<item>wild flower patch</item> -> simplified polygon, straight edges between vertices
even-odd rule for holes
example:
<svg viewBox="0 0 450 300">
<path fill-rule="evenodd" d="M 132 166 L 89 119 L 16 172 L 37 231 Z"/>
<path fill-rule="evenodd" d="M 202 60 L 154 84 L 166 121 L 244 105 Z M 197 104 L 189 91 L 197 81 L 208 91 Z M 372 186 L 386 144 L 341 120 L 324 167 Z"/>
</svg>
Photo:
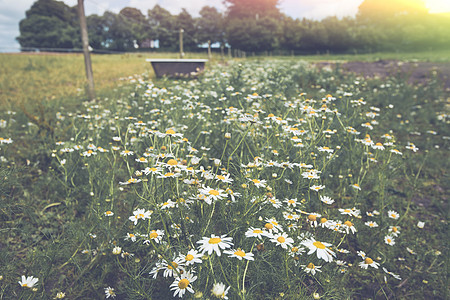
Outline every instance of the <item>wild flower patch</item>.
<svg viewBox="0 0 450 300">
<path fill-rule="evenodd" d="M 422 168 L 410 168 L 407 162 L 423 150 L 384 124 L 392 118 L 395 104 L 372 99 L 363 81 L 336 81 L 332 74 L 316 74 L 314 69 L 305 63 L 276 61 L 262 61 L 214 67 L 197 80 L 152 82 L 141 78 L 133 79 L 133 88 L 126 97 L 85 104 L 82 112 L 57 112 L 61 128 L 71 125 L 48 150 L 53 159 L 54 175 L 61 184 L 60 197 L 66 207 L 79 210 L 86 225 L 85 236 L 60 270 L 73 263 L 98 268 L 108 265 L 108 277 L 103 288 L 106 297 L 145 298 L 188 298 L 273 299 L 277 297 L 350 297 L 362 289 L 364 296 L 389 295 L 406 274 L 399 271 L 406 249 L 400 248 L 411 239 L 404 230 L 411 203 L 396 201 L 388 191 L 394 189 L 398 179 L 408 173 L 403 183 L 414 187 Z M 17 138 L 9 136 L 0 140 L 10 145 Z M 445 120 L 445 113 L 439 113 L 436 119 Z M 305 76 L 318 76 L 307 82 Z"/>
</svg>

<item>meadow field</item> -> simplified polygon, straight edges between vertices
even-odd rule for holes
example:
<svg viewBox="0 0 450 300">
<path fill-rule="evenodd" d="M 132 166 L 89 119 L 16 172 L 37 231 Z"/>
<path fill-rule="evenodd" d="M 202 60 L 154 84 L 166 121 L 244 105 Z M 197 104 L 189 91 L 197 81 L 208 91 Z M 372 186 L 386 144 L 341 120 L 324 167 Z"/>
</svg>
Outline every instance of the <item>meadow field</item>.
<svg viewBox="0 0 450 300">
<path fill-rule="evenodd" d="M 418 53 L 390 53 L 350 56 L 252 57 L 237 59 L 215 56 L 203 74 L 195 79 L 157 79 L 146 60 L 150 54 L 93 55 L 93 66 L 98 98 L 88 102 L 84 93 L 84 68 L 82 55 L 0 54 L 0 97 L 0 299 L 316 299 L 448 299 L 448 202 L 449 92 L 436 72 L 430 72 L 423 84 L 410 84 L 406 75 L 366 78 L 339 68 L 320 68 L 315 63 L 325 61 L 364 61 L 389 60 L 449 63 L 448 51 Z"/>
</svg>

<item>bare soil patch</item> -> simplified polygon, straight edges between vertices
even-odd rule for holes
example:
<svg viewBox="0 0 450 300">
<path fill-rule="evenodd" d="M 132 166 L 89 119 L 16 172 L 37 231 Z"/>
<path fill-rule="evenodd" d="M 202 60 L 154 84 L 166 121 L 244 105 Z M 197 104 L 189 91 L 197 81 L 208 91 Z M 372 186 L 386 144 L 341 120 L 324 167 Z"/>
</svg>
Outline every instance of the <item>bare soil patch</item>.
<svg viewBox="0 0 450 300">
<path fill-rule="evenodd" d="M 442 82 L 444 88 L 448 91 L 450 91 L 450 63 L 415 62 L 405 62 L 394 60 L 379 60 L 374 62 L 346 62 L 338 65 L 345 71 L 350 72 L 366 77 L 373 77 L 377 76 L 382 78 L 390 76 L 405 76 L 410 84 L 426 84 L 430 78 L 438 76 Z M 339 63 L 329 62 L 321 62 L 316 64 L 320 67 L 329 67 L 336 68 Z"/>
</svg>

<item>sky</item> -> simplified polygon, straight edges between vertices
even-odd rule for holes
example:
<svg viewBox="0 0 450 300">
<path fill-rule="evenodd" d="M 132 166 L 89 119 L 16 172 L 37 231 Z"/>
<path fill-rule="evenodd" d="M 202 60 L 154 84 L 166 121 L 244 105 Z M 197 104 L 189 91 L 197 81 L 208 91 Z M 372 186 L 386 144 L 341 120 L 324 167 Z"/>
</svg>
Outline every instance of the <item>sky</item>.
<svg viewBox="0 0 450 300">
<path fill-rule="evenodd" d="M 204 5 L 214 6 L 221 11 L 226 10 L 221 0 L 84 0 L 86 15 L 97 14 L 101 15 L 107 10 L 117 13 L 123 8 L 128 6 L 138 8 L 146 15 L 146 11 L 158 4 L 168 10 L 173 14 L 178 14 L 182 8 L 186 8 L 189 13 L 194 16 L 198 16 L 199 11 Z M 359 5 L 364 1 L 362 0 L 280 0 L 280 10 L 289 16 L 300 19 L 304 17 L 311 19 L 320 20 L 326 17 L 331 16 L 343 17 L 348 16 L 355 16 Z M 15 39 L 19 34 L 19 21 L 25 18 L 25 11 L 31 7 L 35 0 L 0 0 L 0 52 L 15 52 L 19 50 L 19 45 Z M 431 12 L 450 12 L 450 0 L 424 0 Z M 68 6 L 76 6 L 77 0 L 63 0 Z"/>
</svg>

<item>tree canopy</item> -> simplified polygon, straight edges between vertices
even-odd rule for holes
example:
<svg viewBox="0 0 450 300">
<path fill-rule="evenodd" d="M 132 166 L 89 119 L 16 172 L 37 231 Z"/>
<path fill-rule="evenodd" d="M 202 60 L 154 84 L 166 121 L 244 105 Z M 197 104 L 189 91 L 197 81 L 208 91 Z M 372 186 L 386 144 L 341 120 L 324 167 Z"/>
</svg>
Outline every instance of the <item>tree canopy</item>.
<svg viewBox="0 0 450 300">
<path fill-rule="evenodd" d="M 335 17 L 328 17 L 321 21 L 306 19 L 294 19 L 283 14 L 278 7 L 280 0 L 224 0 L 227 10 L 223 14 L 213 7 L 206 6 L 201 9 L 198 17 L 194 17 L 185 9 L 175 16 L 160 5 L 156 5 L 145 13 L 134 7 L 125 7 L 118 14 L 108 11 L 101 15 L 87 15 L 87 20 L 90 45 L 96 50 L 131 51 L 153 47 L 159 44 L 159 51 L 176 51 L 179 46 L 179 29 L 184 29 L 184 47 L 186 51 L 197 51 L 200 46 L 208 41 L 244 51 L 259 52 L 276 50 L 303 53 L 332 52 L 365 52 L 369 51 L 426 49 L 441 47 L 450 47 L 450 17 L 446 15 L 429 14 L 423 0 L 364 0 L 359 7 L 357 17 L 339 19 Z M 19 22 L 20 35 L 17 39 L 23 48 L 62 48 L 66 49 L 81 48 L 80 30 L 76 7 L 70 7 L 63 2 L 54 0 L 37 0 L 26 13 L 26 18 Z"/>
</svg>

